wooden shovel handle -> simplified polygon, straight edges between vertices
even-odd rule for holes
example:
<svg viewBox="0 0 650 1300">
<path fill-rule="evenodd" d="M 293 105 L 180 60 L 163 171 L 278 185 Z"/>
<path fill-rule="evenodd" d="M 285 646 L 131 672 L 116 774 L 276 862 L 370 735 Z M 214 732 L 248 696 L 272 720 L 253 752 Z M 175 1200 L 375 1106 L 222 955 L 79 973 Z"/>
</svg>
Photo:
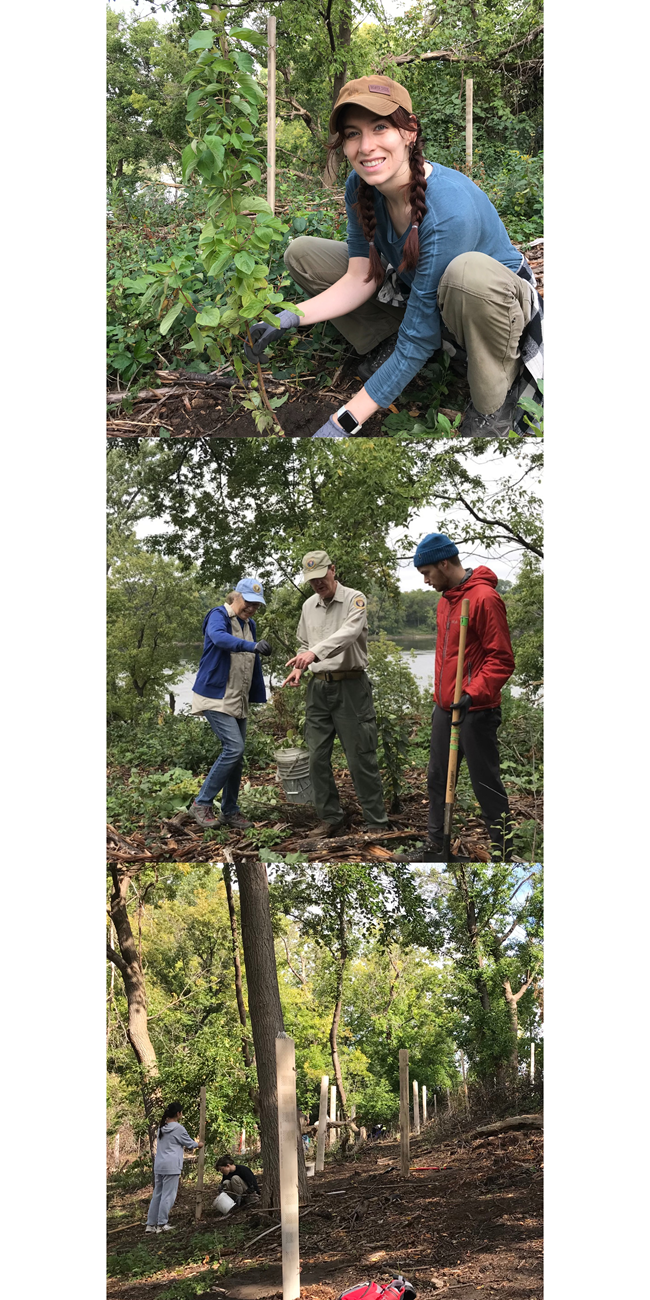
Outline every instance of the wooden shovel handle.
<svg viewBox="0 0 650 1300">
<path fill-rule="evenodd" d="M 455 798 L 456 777 L 458 765 L 458 741 L 459 737 L 458 728 L 459 722 L 457 706 L 461 701 L 464 669 L 464 661 L 468 627 L 470 603 L 466 597 L 462 602 L 461 608 L 460 627 L 454 703 L 452 707 L 452 721 L 446 795 L 446 805 L 452 805 Z"/>
</svg>

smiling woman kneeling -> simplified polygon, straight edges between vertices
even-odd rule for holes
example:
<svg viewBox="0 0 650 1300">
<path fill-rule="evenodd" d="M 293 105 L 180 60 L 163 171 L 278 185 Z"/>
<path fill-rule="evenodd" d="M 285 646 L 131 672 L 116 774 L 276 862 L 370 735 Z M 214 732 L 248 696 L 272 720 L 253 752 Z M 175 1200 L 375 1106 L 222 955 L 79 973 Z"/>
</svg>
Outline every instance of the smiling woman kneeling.
<svg viewBox="0 0 650 1300">
<path fill-rule="evenodd" d="M 330 320 L 363 358 L 356 371 L 365 386 L 313 436 L 334 438 L 360 435 L 363 423 L 379 409 L 389 407 L 436 350 L 442 347 L 454 358 L 454 368 L 466 366 L 471 397 L 459 432 L 465 436 L 498 436 L 527 431 L 518 403 L 523 396 L 541 398 L 536 385 L 542 377 L 542 310 L 532 269 L 514 245 L 488 196 L 463 173 L 423 159 L 421 128 L 405 88 L 386 76 L 376 76 L 351 81 L 342 88 L 330 120 L 334 149 L 341 147 L 353 170 L 346 183 L 347 243 L 305 236 L 292 240 L 284 257 L 292 279 L 314 296 L 299 304 L 301 316 L 286 309 L 280 313 L 280 329 L 260 322 L 251 328 L 252 349 L 245 345 L 250 359 L 258 360 L 268 345 L 288 330 Z"/>
</svg>

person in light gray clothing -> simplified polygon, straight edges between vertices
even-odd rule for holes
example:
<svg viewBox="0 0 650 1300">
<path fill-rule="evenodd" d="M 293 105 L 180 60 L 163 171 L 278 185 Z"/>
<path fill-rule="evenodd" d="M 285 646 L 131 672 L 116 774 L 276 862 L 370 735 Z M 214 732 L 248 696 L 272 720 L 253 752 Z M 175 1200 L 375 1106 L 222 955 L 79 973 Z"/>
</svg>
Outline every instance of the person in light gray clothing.
<svg viewBox="0 0 650 1300">
<path fill-rule="evenodd" d="M 169 1214 L 176 1198 L 182 1167 L 184 1149 L 194 1150 L 204 1145 L 203 1141 L 193 1141 L 182 1124 L 182 1105 L 174 1101 L 165 1110 L 158 1131 L 156 1156 L 154 1162 L 154 1191 L 149 1207 L 146 1230 L 148 1233 L 174 1230 L 168 1222 Z"/>
</svg>

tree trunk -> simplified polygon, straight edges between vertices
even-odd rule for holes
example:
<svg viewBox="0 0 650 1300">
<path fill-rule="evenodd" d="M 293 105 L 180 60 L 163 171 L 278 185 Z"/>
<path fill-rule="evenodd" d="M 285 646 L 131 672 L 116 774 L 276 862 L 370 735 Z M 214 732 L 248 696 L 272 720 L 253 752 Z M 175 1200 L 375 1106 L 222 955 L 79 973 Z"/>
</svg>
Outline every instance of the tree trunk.
<svg viewBox="0 0 650 1300">
<path fill-rule="evenodd" d="M 524 982 L 515 994 L 513 993 L 509 978 L 505 976 L 502 981 L 510 1018 L 513 1042 L 510 1060 L 510 1067 L 516 1080 L 518 1073 L 518 1015 L 517 1004 L 521 998 L 533 982 L 536 974 L 528 974 Z"/>
<path fill-rule="evenodd" d="M 352 29 L 352 19 L 349 5 L 346 5 L 339 23 L 337 38 L 335 38 L 330 18 L 330 5 L 328 9 L 327 23 L 331 54 L 350 48 Z M 338 175 L 344 156 L 341 150 L 328 152 L 328 157 L 322 178 L 323 184 L 329 188 L 335 188 L 337 181 Z M 332 109 L 336 102 L 340 92 L 347 79 L 347 60 L 334 77 L 332 93 Z M 329 139 L 330 144 L 335 137 L 330 134 Z"/>
<path fill-rule="evenodd" d="M 262 1202 L 263 1207 L 280 1206 L 278 1111 L 275 1038 L 284 1028 L 279 992 L 269 900 L 267 872 L 263 864 L 257 862 L 236 865 L 240 897 L 242 940 L 247 981 L 250 1014 L 259 1088 L 259 1106 L 261 1149 L 263 1167 Z M 299 1145 L 298 1173 L 300 1198 L 305 1202 L 309 1196 L 302 1141 L 296 1117 L 296 1140 Z"/>
<path fill-rule="evenodd" d="M 119 946 L 119 953 L 107 944 L 107 956 L 119 969 L 123 979 L 128 1007 L 128 1019 L 127 1034 L 139 1065 L 145 1114 L 148 1122 L 150 1150 L 153 1162 L 155 1150 L 156 1120 L 153 1113 L 159 1109 L 162 1100 L 158 1080 L 158 1068 L 156 1054 L 148 1032 L 146 987 L 144 975 L 128 914 L 126 900 L 131 879 L 128 872 L 120 870 L 116 864 L 111 864 L 113 887 L 110 902 L 110 913 Z"/>
<path fill-rule="evenodd" d="M 235 976 L 235 988 L 238 1011 L 243 1032 L 241 1037 L 243 1058 L 247 1068 L 255 1064 L 254 1057 L 251 1052 L 247 1029 L 247 1018 L 243 990 L 236 913 L 234 903 L 230 865 L 225 861 L 222 870 L 226 892 L 229 914 L 232 939 L 233 957 Z"/>
</svg>

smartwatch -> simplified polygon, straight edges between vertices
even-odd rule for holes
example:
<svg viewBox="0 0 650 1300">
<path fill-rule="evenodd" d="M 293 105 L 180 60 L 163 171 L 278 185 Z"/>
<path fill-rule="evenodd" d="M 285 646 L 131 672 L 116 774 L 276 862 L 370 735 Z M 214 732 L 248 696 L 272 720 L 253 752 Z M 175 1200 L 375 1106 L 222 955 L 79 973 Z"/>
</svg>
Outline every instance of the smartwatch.
<svg viewBox="0 0 650 1300">
<path fill-rule="evenodd" d="M 356 419 L 352 413 L 348 411 L 344 404 L 335 414 L 335 417 L 338 421 L 340 425 L 348 435 L 355 435 L 362 427 L 362 423 Z"/>
</svg>

